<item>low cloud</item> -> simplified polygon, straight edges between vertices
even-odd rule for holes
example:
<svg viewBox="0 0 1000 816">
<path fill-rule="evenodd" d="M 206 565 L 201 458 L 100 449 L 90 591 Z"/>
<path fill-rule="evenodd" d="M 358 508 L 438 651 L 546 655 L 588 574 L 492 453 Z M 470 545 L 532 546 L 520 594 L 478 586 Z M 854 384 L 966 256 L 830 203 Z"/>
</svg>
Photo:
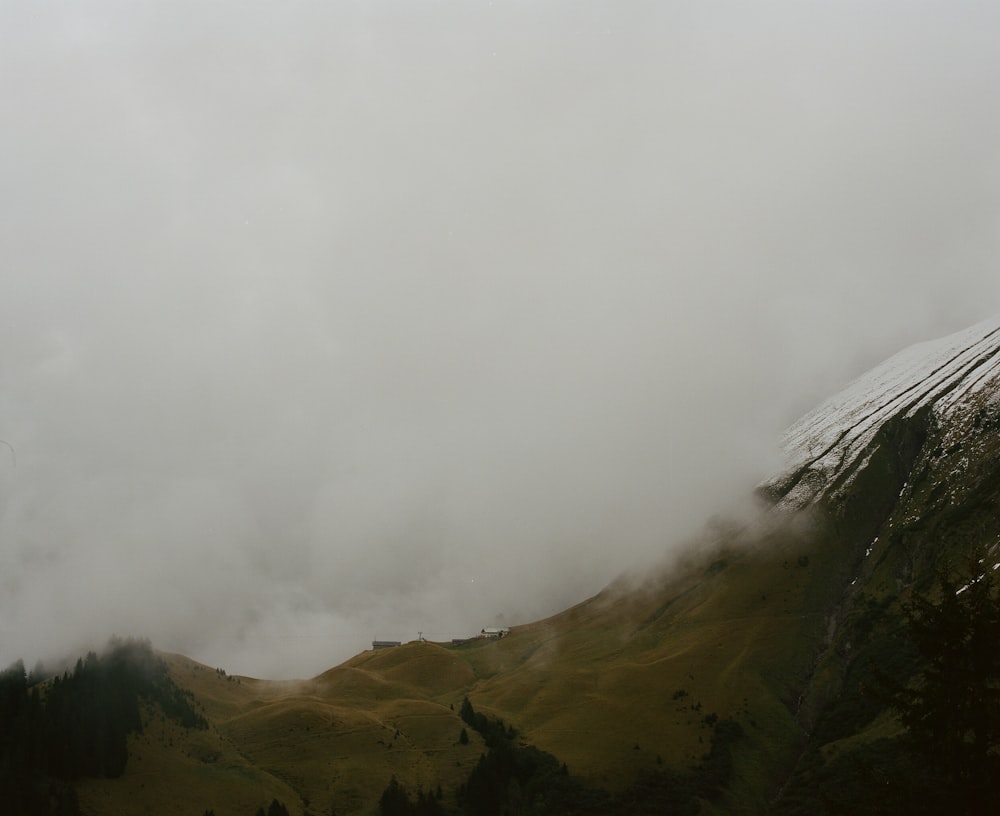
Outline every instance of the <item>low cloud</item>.
<svg viewBox="0 0 1000 816">
<path fill-rule="evenodd" d="M 105 3 L 77 7 L 12 1 L 0 11 L 0 87 L 8 122 L 0 133 L 0 281 L 0 434 L 17 452 L 0 447 L 0 663 L 51 655 L 130 633 L 232 671 L 277 677 L 313 675 L 380 639 L 449 638 L 545 616 L 591 595 L 623 571 L 657 561 L 780 465 L 775 443 L 786 423 L 902 345 L 963 327 L 997 311 L 1000 112 L 996 88 L 998 12 L 989 4 L 770 4 L 474 3 Z"/>
</svg>

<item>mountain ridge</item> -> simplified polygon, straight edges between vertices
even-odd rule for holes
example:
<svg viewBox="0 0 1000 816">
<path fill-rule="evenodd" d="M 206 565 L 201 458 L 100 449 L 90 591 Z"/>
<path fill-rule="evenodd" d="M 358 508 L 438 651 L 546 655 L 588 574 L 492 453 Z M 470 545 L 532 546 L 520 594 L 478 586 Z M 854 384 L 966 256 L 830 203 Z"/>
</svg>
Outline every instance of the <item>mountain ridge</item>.
<svg viewBox="0 0 1000 816">
<path fill-rule="evenodd" d="M 879 430 L 897 418 L 913 419 L 922 409 L 929 409 L 942 424 L 960 408 L 968 410 L 970 403 L 981 402 L 982 393 L 992 390 L 994 403 L 1000 383 L 1000 315 L 942 338 L 914 344 L 864 374 L 794 423 L 781 440 L 788 464 L 784 472 L 762 484 L 762 491 L 776 500 L 782 509 L 797 510 L 835 491 L 847 487 L 854 471 L 864 468 Z"/>
</svg>

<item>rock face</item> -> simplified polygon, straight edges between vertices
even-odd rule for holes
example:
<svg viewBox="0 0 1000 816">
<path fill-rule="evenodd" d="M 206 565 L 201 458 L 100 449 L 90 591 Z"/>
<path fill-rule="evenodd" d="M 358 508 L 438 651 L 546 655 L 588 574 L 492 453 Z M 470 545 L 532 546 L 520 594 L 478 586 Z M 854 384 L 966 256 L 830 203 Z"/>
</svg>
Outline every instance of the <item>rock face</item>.
<svg viewBox="0 0 1000 816">
<path fill-rule="evenodd" d="M 916 470 L 939 477 L 937 495 L 924 497 L 937 503 L 958 503 L 962 491 L 984 474 L 968 473 L 994 461 L 1000 420 L 1000 315 L 944 338 L 914 345 L 885 361 L 795 423 L 786 434 L 783 444 L 789 465 L 786 471 L 760 488 L 783 509 L 797 510 L 818 502 L 842 506 L 863 482 L 871 490 L 872 476 L 895 476 L 897 495 L 902 500 Z"/>
<path fill-rule="evenodd" d="M 922 666 L 905 634 L 905 610 L 912 597 L 935 597 L 938 575 L 973 575 L 1000 547 L 1000 315 L 942 339 L 913 345 L 875 368 L 791 426 L 784 440 L 788 466 L 784 473 L 761 486 L 759 492 L 772 502 L 777 516 L 814 518 L 822 550 L 833 560 L 819 580 L 831 590 L 826 615 L 831 629 L 811 672 L 802 684 L 804 704 L 795 712 L 806 736 L 798 762 L 770 811 L 775 814 L 828 814 L 844 812 L 913 812 L 911 791 L 918 778 L 900 771 L 910 760 L 900 726 L 883 713 L 880 699 L 865 689 L 878 689 L 886 676 L 905 686 Z M 874 802 L 885 793 L 893 804 L 817 808 L 818 801 L 833 802 L 846 790 L 852 790 L 853 802 Z M 855 772 L 861 767 L 875 770 L 863 780 Z"/>
</svg>

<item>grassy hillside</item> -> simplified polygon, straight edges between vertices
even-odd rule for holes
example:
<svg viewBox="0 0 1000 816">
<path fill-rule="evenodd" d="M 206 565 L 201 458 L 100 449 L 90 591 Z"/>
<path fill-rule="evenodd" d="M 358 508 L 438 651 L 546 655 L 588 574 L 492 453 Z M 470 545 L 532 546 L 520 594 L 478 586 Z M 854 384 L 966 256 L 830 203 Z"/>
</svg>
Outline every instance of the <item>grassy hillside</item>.
<svg viewBox="0 0 1000 816">
<path fill-rule="evenodd" d="M 130 736 L 128 765 L 120 780 L 84 780 L 77 785 L 84 814 L 189 813 L 252 814 L 275 798 L 296 814 L 375 813 L 380 794 L 394 775 L 409 791 L 441 789 L 449 805 L 485 750 L 481 736 L 471 729 L 461 743 L 460 701 L 467 695 L 478 710 L 517 726 L 520 741 L 555 755 L 584 785 L 616 791 L 632 785 L 643 771 L 694 768 L 709 750 L 716 718 L 736 720 L 745 734 L 734 747 L 733 777 L 721 798 L 701 803 L 707 813 L 765 813 L 782 789 L 815 785 L 815 767 L 864 751 L 867 745 L 900 731 L 896 720 L 857 702 L 856 686 L 867 656 L 886 654 L 886 626 L 899 602 L 897 587 L 917 553 L 908 549 L 868 560 L 827 525 L 785 527 L 733 536 L 642 585 L 620 584 L 550 619 L 513 629 L 507 638 L 457 646 L 421 642 L 359 655 L 311 680 L 280 683 L 230 676 L 177 655 L 165 655 L 173 681 L 192 692 L 209 729 L 184 729 L 147 704 L 143 734 Z M 855 581 L 859 557 L 869 574 L 863 585 Z"/>
<path fill-rule="evenodd" d="M 370 812 L 393 773 L 414 790 L 441 785 L 453 789 L 464 780 L 483 745 L 475 734 L 466 746 L 459 743 L 462 723 L 448 705 L 433 701 L 404 679 L 391 679 L 400 673 L 400 655 L 362 655 L 310 681 L 280 683 L 230 676 L 177 655 L 166 655 L 173 680 L 193 693 L 210 725 L 208 732 L 184 731 L 148 708 L 145 732 L 130 741 L 130 760 L 122 779 L 85 781 L 78 786 L 83 812 L 130 814 L 180 812 L 200 813 L 210 808 L 217 814 L 252 814 L 276 798 L 293 813 L 331 813 Z M 418 643 L 397 651 L 412 660 L 415 683 L 436 664 L 446 668 L 455 658 L 439 647 Z M 444 672 L 427 686 L 432 692 Z"/>
<path fill-rule="evenodd" d="M 458 647 L 422 642 L 357 656 L 309 681 L 279 683 L 231 677 L 176 655 L 166 656 L 172 679 L 193 694 L 210 726 L 207 731 L 185 730 L 147 706 L 145 733 L 131 737 L 129 763 L 121 780 L 87 780 L 78 785 L 82 812 L 95 814 L 186 813 L 249 814 L 276 798 L 296 814 L 375 813 L 380 795 L 394 775 L 410 792 L 441 790 L 450 806 L 486 747 L 472 728 L 461 743 L 460 701 L 467 695 L 478 710 L 517 726 L 520 741 L 553 754 L 586 786 L 620 791 L 635 783 L 643 772 L 695 767 L 709 751 L 715 719 L 732 719 L 742 726 L 744 737 L 734 745 L 733 776 L 720 798 L 701 802 L 704 813 L 760 813 L 768 811 L 783 790 L 785 813 L 812 806 L 815 796 L 843 781 L 844 768 L 900 729 L 898 722 L 858 693 L 871 658 L 890 663 L 898 645 L 898 610 L 917 564 L 930 560 L 927 541 L 907 533 L 907 545 L 869 553 L 849 517 L 820 518 L 732 534 L 661 574 L 637 584 L 622 582 L 554 618 L 515 628 L 501 641 L 475 641 Z M 959 519 L 962 529 L 984 523 L 985 503 Z"/>
<path fill-rule="evenodd" d="M 797 716 L 829 627 L 828 610 L 847 574 L 835 550 L 803 525 L 719 540 L 701 554 L 637 585 L 622 582 L 554 618 L 515 628 L 503 641 L 477 641 L 457 647 L 422 642 L 360 655 L 308 681 L 279 683 L 232 677 L 173 654 L 166 657 L 174 682 L 192 692 L 211 727 L 205 732 L 185 731 L 148 709 L 146 731 L 132 740 L 128 766 L 121 780 L 88 780 L 79 786 L 82 809 L 95 813 L 201 812 L 211 807 L 217 815 L 251 813 L 275 797 L 296 813 L 371 813 L 392 775 L 411 791 L 441 789 L 450 802 L 484 750 L 481 737 L 469 729 L 469 744 L 460 744 L 459 702 L 467 695 L 479 710 L 516 725 L 521 740 L 553 754 L 584 784 L 614 791 L 630 786 L 642 770 L 694 767 L 708 751 L 716 718 L 734 719 L 744 726 L 729 803 L 755 812 L 788 773 L 803 739 Z"/>
<path fill-rule="evenodd" d="M 624 787 L 659 758 L 668 766 L 685 767 L 696 763 L 705 752 L 710 733 L 706 720 L 714 715 L 742 723 L 747 738 L 739 745 L 730 807 L 756 812 L 788 772 L 804 733 L 800 721 L 812 677 L 830 629 L 829 612 L 845 583 L 842 559 L 819 535 L 783 529 L 733 542 L 703 559 L 682 566 L 677 574 L 628 592 L 621 586 L 534 628 L 549 635 L 548 642 L 510 671 L 482 680 L 474 697 L 523 726 L 532 742 L 560 757 L 587 780 L 612 789 Z M 519 642 L 513 639 L 500 646 L 513 652 Z"/>
</svg>

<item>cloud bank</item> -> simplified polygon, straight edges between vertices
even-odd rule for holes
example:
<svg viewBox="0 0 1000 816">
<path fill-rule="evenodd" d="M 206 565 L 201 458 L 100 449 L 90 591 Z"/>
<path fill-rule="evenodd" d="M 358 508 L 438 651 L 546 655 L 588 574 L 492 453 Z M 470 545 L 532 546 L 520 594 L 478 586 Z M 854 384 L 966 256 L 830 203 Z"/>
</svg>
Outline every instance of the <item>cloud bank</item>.
<svg viewBox="0 0 1000 816">
<path fill-rule="evenodd" d="M 0 8 L 0 284 L 0 434 L 17 452 L 0 447 L 0 662 L 46 656 L 131 633 L 235 672 L 279 677 L 311 675 L 363 649 L 372 638 L 461 637 L 503 616 L 508 625 L 546 615 L 589 596 L 626 568 L 660 558 L 777 465 L 776 440 L 785 425 L 858 373 L 907 343 L 960 328 L 1000 309 L 1000 112 L 996 4 L 509 2 L 25 2 L 13 0 Z"/>
</svg>

